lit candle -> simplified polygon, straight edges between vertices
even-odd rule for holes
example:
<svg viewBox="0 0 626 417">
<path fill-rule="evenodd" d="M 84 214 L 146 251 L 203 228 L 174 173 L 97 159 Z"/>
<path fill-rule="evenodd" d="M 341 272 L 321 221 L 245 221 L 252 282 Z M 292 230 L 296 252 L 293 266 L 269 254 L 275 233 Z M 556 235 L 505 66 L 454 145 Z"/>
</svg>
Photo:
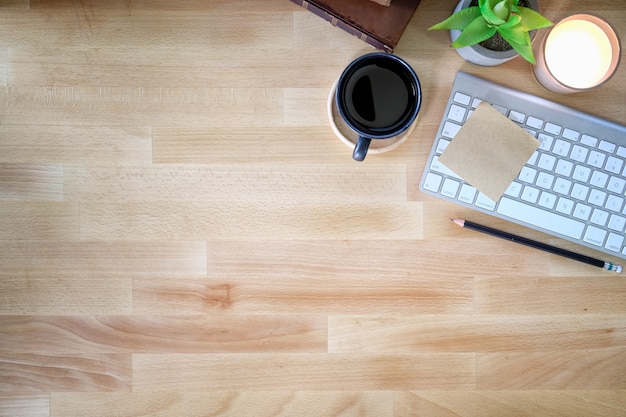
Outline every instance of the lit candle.
<svg viewBox="0 0 626 417">
<path fill-rule="evenodd" d="M 575 15 L 564 19 L 551 29 L 538 43 L 537 64 L 534 68 L 535 78 L 546 88 L 554 92 L 563 93 L 569 93 L 591 89 L 608 80 L 614 73 L 618 66 L 621 52 L 618 36 L 608 23 L 598 17 L 590 15 Z"/>
</svg>

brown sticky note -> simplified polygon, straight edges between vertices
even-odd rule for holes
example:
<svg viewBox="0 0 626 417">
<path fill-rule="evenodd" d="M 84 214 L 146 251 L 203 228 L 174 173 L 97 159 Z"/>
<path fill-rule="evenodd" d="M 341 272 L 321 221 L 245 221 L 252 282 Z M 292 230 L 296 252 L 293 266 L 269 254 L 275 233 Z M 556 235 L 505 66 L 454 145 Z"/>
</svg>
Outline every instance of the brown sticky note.
<svg viewBox="0 0 626 417">
<path fill-rule="evenodd" d="M 531 135 L 486 102 L 482 102 L 464 124 L 438 160 L 467 182 L 494 201 L 500 198 L 541 143 Z"/>
</svg>

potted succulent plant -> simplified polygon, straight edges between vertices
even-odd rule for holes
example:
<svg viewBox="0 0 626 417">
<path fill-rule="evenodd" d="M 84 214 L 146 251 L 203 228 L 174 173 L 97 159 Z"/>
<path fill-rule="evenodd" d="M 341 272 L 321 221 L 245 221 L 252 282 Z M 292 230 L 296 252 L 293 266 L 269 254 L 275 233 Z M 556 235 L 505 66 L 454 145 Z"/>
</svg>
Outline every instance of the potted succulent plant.
<svg viewBox="0 0 626 417">
<path fill-rule="evenodd" d="M 461 0 L 451 16 L 439 23 L 429 28 L 429 30 L 445 29 L 450 30 L 452 42 L 451 46 L 467 61 L 480 65 L 490 66 L 500 64 L 520 55 L 530 63 L 535 63 L 531 42 L 536 30 L 554 25 L 551 21 L 542 16 L 538 11 L 537 0 Z"/>
</svg>

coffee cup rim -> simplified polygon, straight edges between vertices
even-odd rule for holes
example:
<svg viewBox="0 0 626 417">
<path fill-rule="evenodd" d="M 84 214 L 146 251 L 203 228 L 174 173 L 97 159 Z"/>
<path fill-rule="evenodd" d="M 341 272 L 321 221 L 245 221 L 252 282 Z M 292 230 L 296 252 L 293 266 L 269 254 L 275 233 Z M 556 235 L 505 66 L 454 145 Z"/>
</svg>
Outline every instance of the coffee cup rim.
<svg viewBox="0 0 626 417">
<path fill-rule="evenodd" d="M 372 52 L 356 58 L 345 68 L 337 81 L 337 86 L 335 94 L 336 105 L 341 117 L 347 125 L 359 135 L 365 137 L 372 139 L 387 139 L 398 135 L 407 129 L 416 119 L 421 108 L 422 94 L 419 78 L 414 69 L 405 60 L 394 54 L 385 52 Z M 342 81 L 353 71 L 364 62 L 379 58 L 390 59 L 401 65 L 409 76 L 414 89 L 415 104 L 407 115 L 393 125 L 380 131 L 364 129 L 354 123 L 344 109 L 340 102 L 340 90 Z"/>
</svg>

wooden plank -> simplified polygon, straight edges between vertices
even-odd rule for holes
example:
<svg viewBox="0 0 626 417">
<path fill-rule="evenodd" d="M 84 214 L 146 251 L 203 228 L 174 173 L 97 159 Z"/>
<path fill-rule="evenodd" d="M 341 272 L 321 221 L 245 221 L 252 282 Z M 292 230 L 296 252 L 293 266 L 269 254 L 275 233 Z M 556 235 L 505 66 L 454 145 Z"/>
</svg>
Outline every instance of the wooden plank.
<svg viewBox="0 0 626 417">
<path fill-rule="evenodd" d="M 167 43 L 151 45 L 147 51 L 145 45 L 128 44 L 122 49 L 105 47 L 96 50 L 82 46 L 69 46 L 61 51 L 55 47 L 34 45 L 32 50 L 12 50 L 9 58 L 13 70 L 11 79 L 12 85 L 29 86 L 40 86 L 95 85 L 103 87 L 138 86 L 156 88 L 160 87 L 251 88 L 255 89 L 261 86 L 268 88 L 290 88 L 297 90 L 308 87 L 320 89 L 319 96 L 325 98 L 333 80 L 339 77 L 344 67 L 338 61 L 350 61 L 343 57 L 348 54 L 343 50 L 327 50 L 327 55 L 312 54 L 297 61 L 292 60 L 293 48 L 278 44 L 269 54 L 267 48 L 256 45 L 237 45 L 233 47 L 241 57 L 241 64 L 233 68 L 231 55 L 223 53 L 221 49 L 208 48 L 204 45 L 186 44 L 171 45 Z M 181 19 L 182 26 L 189 23 Z M 195 57 L 189 62 L 190 54 Z M 239 15 L 235 21 L 242 21 Z"/>
<path fill-rule="evenodd" d="M 253 410 L 255 417 L 326 417 L 331 416 L 354 417 L 393 417 L 393 397 L 391 391 L 365 391 L 359 392 L 343 391 L 223 391 L 181 392 L 161 391 L 153 393 L 108 394 L 94 393 L 77 394 L 71 393 L 52 393 L 52 417 L 82 417 L 88 408 L 91 417 L 107 417 L 112 415 L 165 417 L 172 416 L 200 417 L 209 415 L 223 417 L 240 417 L 248 414 Z"/>
<path fill-rule="evenodd" d="M 27 272 L 21 276 L 8 272 L 0 271 L 0 279 L 2 283 L 0 290 L 0 314 L 7 315 L 52 314 L 130 314 L 132 310 L 132 280 L 127 278 L 106 278 L 100 277 L 79 279 L 49 276 L 29 276 Z"/>
<path fill-rule="evenodd" d="M 0 397 L 0 415 L 5 416 L 34 417 L 46 417 L 50 416 L 50 395 L 12 396 L 4 395 Z"/>
<path fill-rule="evenodd" d="M 0 353 L 0 378 L 3 382 L 3 394 L 16 395 L 24 395 L 41 394 L 51 392 L 129 392 L 131 379 L 131 356 L 118 354 L 100 355 L 83 354 L 63 355 L 46 354 L 38 355 L 15 353 L 8 354 Z"/>
<path fill-rule="evenodd" d="M 205 278 L 207 273 L 207 256 L 206 241 L 156 241 L 152 242 L 140 241 L 121 242 L 35 241 L 16 242 L 12 241 L 0 242 L 0 258 L 1 272 L 12 277 L 26 280 L 30 278 L 57 278 L 79 282 L 84 279 L 101 280 L 119 279 L 126 280 L 139 277 L 168 279 L 173 278 L 198 279 Z"/>
<path fill-rule="evenodd" d="M 8 202 L 0 201 L 0 241 L 15 240 L 66 240 L 77 239 L 79 235 L 79 212 L 77 204 L 61 202 Z"/>
<path fill-rule="evenodd" d="M 479 275 L 500 277 L 504 271 L 525 267 L 528 262 L 513 252 L 499 252 L 497 242 L 489 243 L 467 255 L 468 242 L 457 239 L 398 240 L 378 239 L 353 241 L 335 240 L 311 240 L 303 239 L 284 241 L 272 239 L 268 242 L 225 240 L 209 244 L 209 275 L 222 277 L 257 276 L 269 278 L 280 276 L 286 277 L 303 276 L 312 278 L 325 276 L 332 277 L 345 273 L 350 278 L 360 275 L 371 280 L 381 279 L 386 276 L 396 277 L 403 275 L 418 279 L 438 279 L 442 286 L 445 282 Z M 525 277 L 540 273 L 544 265 L 539 264 L 534 268 L 530 266 L 516 273 Z M 473 261 L 480 267 L 467 267 Z M 475 245 L 469 242 L 473 250 Z"/>
<path fill-rule="evenodd" d="M 570 350 L 597 349 L 626 349 L 626 326 L 621 315 L 554 316 L 459 315 L 429 317 L 408 315 L 376 317 L 367 316 L 359 317 L 329 316 L 329 351 L 341 353 L 351 352 L 386 353 L 419 352 L 499 352 L 543 351 L 547 350 L 565 353 Z"/>
<path fill-rule="evenodd" d="M 237 164 L 243 161 L 259 163 L 318 163 L 322 164 L 346 162 L 352 161 L 350 149 L 339 140 L 328 126 L 315 126 L 305 129 L 297 127 L 284 127 L 276 120 L 268 127 L 267 119 L 260 122 L 253 129 L 245 128 L 223 127 L 224 121 L 210 128 L 204 127 L 196 129 L 186 128 L 156 128 L 154 132 L 154 162 L 165 163 Z"/>
<path fill-rule="evenodd" d="M 0 163 L 12 164 L 21 163 L 27 164 L 40 163 L 90 163 L 99 164 L 112 162 L 116 164 L 135 163 L 149 163 L 152 159 L 152 144 L 151 131 L 148 127 L 95 126 L 54 126 L 50 125 L 40 126 L 24 124 L 20 125 L 0 124 Z M 50 122 L 65 122 L 64 118 Z"/>
<path fill-rule="evenodd" d="M 62 201 L 64 198 L 64 191 L 63 184 L 64 176 L 63 165 L 59 164 L 32 164 L 28 165 L 8 164 L 0 164 L 0 201 Z"/>
<path fill-rule="evenodd" d="M 195 10 L 162 12 L 152 10 L 130 9 L 126 6 L 110 10 L 93 8 L 88 4 L 55 10 L 55 27 L 45 21 L 49 17 L 45 9 L 34 7 L 28 12 L 14 11 L 0 19 L 3 29 L 2 34 L 7 44 L 58 49 L 60 44 L 64 48 L 80 47 L 85 45 L 94 46 L 103 43 L 110 45 L 129 45 L 149 49 L 155 46 L 178 46 L 217 48 L 236 48 L 242 44 L 241 35 L 254 29 L 254 36 L 248 36 L 244 44 L 248 47 L 255 47 L 271 50 L 292 46 L 292 36 L 285 36 L 292 32 L 293 23 L 292 10 L 259 11 L 258 7 L 245 13 L 238 11 L 213 14 L 209 12 L 199 13 Z M 28 38 L 20 37 L 20 30 L 33 36 Z"/>
<path fill-rule="evenodd" d="M 248 316 L 178 316 L 4 316 L 0 324 L 0 352 L 15 352 L 43 354 L 73 354 L 82 352 L 101 353 L 194 353 L 229 352 L 233 353 L 310 352 L 327 352 L 327 321 L 325 316 Z"/>
<path fill-rule="evenodd" d="M 147 355 L 139 354 L 133 356 L 133 392 L 146 392 L 158 390 L 239 389 L 261 390 L 266 389 L 279 389 L 288 386 L 296 390 L 341 390 L 350 386 L 350 390 L 411 389 L 475 389 L 475 354 L 354 355 L 350 354 L 290 354 L 262 355 L 255 354 L 175 355 Z"/>
<path fill-rule="evenodd" d="M 0 0 L 0 7 L 2 7 L 8 9 L 22 9 L 26 10 L 30 8 L 30 5 L 31 1 L 29 0 Z"/>
<path fill-rule="evenodd" d="M 307 203 L 324 202 L 332 203 L 339 201 L 363 203 L 384 202 L 405 202 L 407 185 L 403 164 L 377 164 L 366 168 L 361 165 L 346 166 L 335 164 L 303 164 L 296 167 L 290 164 L 248 164 L 211 165 L 195 164 L 168 164 L 110 167 L 95 167 L 80 165 L 65 167 L 64 191 L 66 199 L 87 202 L 132 202 L 179 201 L 214 202 L 280 203 L 286 201 Z"/>
<path fill-rule="evenodd" d="M 626 411 L 626 391 L 615 390 L 559 391 L 552 390 L 538 391 L 534 390 L 522 391 L 491 391 L 487 390 L 473 391 L 432 391 L 399 392 L 394 394 L 394 417 L 469 417 L 500 416 L 523 416 L 548 417 L 560 415 L 571 417 L 587 417 L 592 416 L 615 417 L 623 416 Z"/>
<path fill-rule="evenodd" d="M 402 312 L 406 314 L 433 314 L 445 312 L 470 312 L 472 305 L 472 278 L 453 278 L 443 282 L 437 279 L 422 278 L 390 273 L 376 275 L 356 273 L 352 275 L 347 272 L 335 275 L 327 273 L 323 276 L 302 275 L 280 276 L 280 272 L 276 272 L 276 277 L 254 274 L 250 277 L 215 279 L 203 282 L 197 281 L 171 280 L 164 282 L 159 280 L 141 279 L 135 280 L 133 296 L 134 311 L 138 314 L 292 314 L 391 314 Z"/>
<path fill-rule="evenodd" d="M 155 202 L 150 204 L 140 203 L 112 204 L 108 203 L 89 203 L 81 204 L 80 226 L 81 240 L 106 240 L 113 239 L 128 240 L 153 239 L 261 239 L 269 235 L 282 239 L 296 239 L 304 235 L 314 239 L 420 239 L 422 226 L 419 203 L 332 204 L 322 205 L 307 205 L 288 202 L 280 204 L 225 204 L 185 202 Z"/>
<path fill-rule="evenodd" d="M 267 88 L 185 87 L 106 87 L 77 85 L 79 86 L 64 86 L 40 87 L 22 86 L 9 88 L 7 100 L 10 105 L 3 118 L 5 124 L 21 124 L 83 126 L 93 125 L 172 126 L 204 127 L 208 126 L 248 126 L 248 133 L 253 126 L 278 126 L 282 120 L 282 90 Z"/>
<path fill-rule="evenodd" d="M 8 74 L 8 49 L 0 48 L 0 86 L 5 87 L 7 86 Z M 0 5 L 1 8 L 5 6 Z"/>
<path fill-rule="evenodd" d="M 556 277 L 531 279 L 512 277 L 477 277 L 475 287 L 476 309 L 482 313 L 493 314 L 604 314 L 623 314 L 626 310 L 626 292 L 622 277 L 599 271 L 598 275 L 592 278 L 588 277 Z"/>
<path fill-rule="evenodd" d="M 626 352 L 623 347 L 608 348 L 599 350 L 576 350 L 568 351 L 552 350 L 541 352 L 506 352 L 478 353 L 477 358 L 477 384 L 478 390 L 626 390 Z M 608 329 L 604 332 L 611 333 L 612 329 Z"/>
</svg>

